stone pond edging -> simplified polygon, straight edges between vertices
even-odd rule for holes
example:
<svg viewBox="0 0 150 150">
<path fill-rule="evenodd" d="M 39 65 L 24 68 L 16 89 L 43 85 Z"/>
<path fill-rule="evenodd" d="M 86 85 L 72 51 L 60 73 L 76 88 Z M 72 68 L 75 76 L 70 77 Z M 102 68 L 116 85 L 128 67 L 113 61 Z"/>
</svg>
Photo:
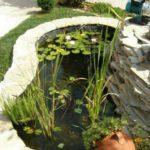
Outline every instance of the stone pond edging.
<svg viewBox="0 0 150 150">
<path fill-rule="evenodd" d="M 44 24 L 38 25 L 38 26 L 27 31 L 22 35 L 18 38 L 13 48 L 13 55 L 12 64 L 11 66 L 6 73 L 2 82 L 0 82 L 0 98 L 5 100 L 10 99 L 14 99 L 23 93 L 27 87 L 35 77 L 38 66 L 38 60 L 36 50 L 36 43 L 42 36 L 51 31 L 60 28 L 77 25 L 96 24 L 104 25 L 109 26 L 114 28 L 118 27 L 119 23 L 118 19 L 89 16 L 78 16 L 80 17 L 65 18 L 43 23 Z M 11 121 L 2 114 L 2 111 L 0 111 L 0 147 L 1 147 L 5 150 L 23 150 L 28 149 L 23 142 L 18 136 L 17 133 L 13 127 Z M 4 147 L 1 146 L 6 146 Z"/>
<path fill-rule="evenodd" d="M 78 25 L 93 24 L 97 24 L 104 25 L 116 28 L 118 26 L 119 22 L 118 20 L 112 18 L 92 17 L 84 16 L 81 16 L 77 17 L 60 19 L 49 22 L 44 23 L 34 28 L 27 31 L 17 39 L 13 49 L 13 58 L 11 67 L 9 68 L 4 77 L 4 79 L 0 84 L 0 97 L 2 97 L 5 99 L 10 98 L 14 98 L 18 96 L 23 93 L 23 92 L 33 79 L 35 76 L 38 65 L 38 59 L 36 53 L 36 43 L 39 39 L 40 37 L 49 32 L 56 29 L 65 27 L 70 26 Z"/>
</svg>

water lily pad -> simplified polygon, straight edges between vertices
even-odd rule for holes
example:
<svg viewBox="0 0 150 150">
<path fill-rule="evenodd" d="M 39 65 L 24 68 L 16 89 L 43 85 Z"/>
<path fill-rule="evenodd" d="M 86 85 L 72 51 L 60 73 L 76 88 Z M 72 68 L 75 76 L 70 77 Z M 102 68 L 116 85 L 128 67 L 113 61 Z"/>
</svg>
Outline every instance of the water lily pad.
<svg viewBox="0 0 150 150">
<path fill-rule="evenodd" d="M 92 52 L 88 50 L 84 50 L 82 53 L 85 55 L 90 55 L 91 53 Z"/>
<path fill-rule="evenodd" d="M 71 51 L 73 52 L 71 53 L 78 54 L 80 53 L 80 50 L 76 49 Z"/>
<path fill-rule="evenodd" d="M 82 113 L 82 109 L 78 108 L 75 108 L 74 110 L 77 114 L 81 114 Z"/>
<path fill-rule="evenodd" d="M 38 55 L 38 58 L 41 63 L 44 59 L 46 55 L 44 54 L 40 55 Z"/>
<path fill-rule="evenodd" d="M 51 51 L 50 55 L 58 55 L 58 52 L 56 51 Z"/>
<path fill-rule="evenodd" d="M 45 57 L 47 58 L 45 59 L 50 60 L 54 60 L 56 57 L 57 56 L 49 55 Z"/>
<path fill-rule="evenodd" d="M 70 54 L 70 51 L 65 51 L 61 52 L 61 55 L 65 56 Z"/>
</svg>

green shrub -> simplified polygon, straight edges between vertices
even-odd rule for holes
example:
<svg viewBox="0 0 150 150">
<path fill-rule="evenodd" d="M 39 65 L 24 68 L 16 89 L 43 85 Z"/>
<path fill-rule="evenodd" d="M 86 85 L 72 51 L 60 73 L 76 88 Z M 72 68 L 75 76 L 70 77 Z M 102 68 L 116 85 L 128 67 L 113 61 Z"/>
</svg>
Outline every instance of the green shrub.
<svg viewBox="0 0 150 150">
<path fill-rule="evenodd" d="M 42 8 L 42 10 L 47 11 L 54 7 L 56 3 L 56 0 L 37 0 L 37 2 L 38 6 Z"/>
<path fill-rule="evenodd" d="M 58 0 L 59 4 L 70 6 L 76 7 L 81 5 L 85 0 Z"/>
</svg>

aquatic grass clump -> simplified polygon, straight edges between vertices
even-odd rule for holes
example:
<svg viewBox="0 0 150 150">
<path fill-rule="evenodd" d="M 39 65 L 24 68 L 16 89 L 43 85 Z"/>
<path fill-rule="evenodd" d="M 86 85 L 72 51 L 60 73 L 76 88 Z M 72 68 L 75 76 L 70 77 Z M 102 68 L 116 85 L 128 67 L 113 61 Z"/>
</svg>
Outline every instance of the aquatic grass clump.
<svg viewBox="0 0 150 150">
<path fill-rule="evenodd" d="M 115 42 L 117 38 L 118 32 L 117 28 L 114 35 L 114 36 L 112 40 L 109 45 L 106 41 L 104 45 L 100 43 L 99 46 L 98 53 L 92 55 L 91 60 L 91 66 L 92 66 L 89 70 L 88 85 L 85 92 L 85 97 L 87 102 L 86 107 L 88 111 L 90 120 L 92 124 L 93 124 L 99 121 L 99 116 L 101 109 L 101 105 L 104 100 L 106 97 L 106 95 L 104 95 L 104 92 L 106 80 L 106 76 L 109 63 L 115 47 Z M 107 36 L 107 31 L 106 33 L 106 38 Z M 94 72 L 92 71 L 93 69 L 94 71 Z M 101 64 L 100 66 L 98 65 Z"/>
<path fill-rule="evenodd" d="M 55 128 L 55 109 L 56 111 L 55 98 L 53 93 L 52 103 L 52 107 L 49 107 L 48 102 L 47 104 L 48 99 L 47 98 L 44 94 L 45 94 L 41 87 L 40 78 L 39 80 L 39 76 L 37 73 L 37 77 L 27 89 L 23 95 L 15 99 L 10 99 L 6 101 L 3 101 L 3 110 L 4 114 L 8 116 L 12 122 L 16 125 L 23 125 L 25 130 L 23 131 L 26 131 L 31 134 L 32 133 L 31 131 L 35 129 L 37 132 L 37 128 L 39 133 L 43 132 L 43 134 L 47 137 L 52 137 L 53 130 L 54 131 L 58 131 L 58 128 Z M 55 66 L 55 72 L 53 78 L 53 85 L 55 85 L 56 79 L 55 73 L 56 75 L 57 73 L 57 69 Z M 32 122 L 32 126 L 28 126 L 29 122 Z M 34 129 L 31 128 L 33 127 Z"/>
<path fill-rule="evenodd" d="M 118 31 L 118 29 L 116 29 L 112 40 L 109 44 L 106 41 L 104 45 L 99 44 L 99 46 L 98 53 L 91 56 L 91 64 L 89 69 L 88 84 L 84 96 L 86 100 L 86 106 L 89 116 L 90 124 L 87 128 L 83 133 L 83 137 L 85 148 L 88 150 L 93 146 L 95 141 L 100 139 L 111 132 L 117 130 L 118 128 L 121 129 L 124 125 L 124 120 L 122 123 L 119 117 L 119 119 L 111 118 L 107 118 L 104 116 L 100 116 L 100 112 L 103 112 L 103 109 L 102 104 L 109 94 L 114 94 L 112 93 L 107 93 L 105 94 L 104 90 L 106 87 L 107 82 L 106 77 L 109 63 L 111 59 L 111 57 L 115 48 L 115 43 L 117 39 Z M 106 31 L 106 38 L 107 36 L 107 29 Z"/>
<path fill-rule="evenodd" d="M 43 132 L 45 136 L 50 137 L 52 137 L 54 132 L 60 131 L 60 128 L 55 126 L 55 111 L 58 109 L 60 102 L 58 98 L 58 94 L 64 98 L 64 93 L 59 92 L 57 89 L 57 82 L 58 74 L 60 66 L 62 59 L 62 57 L 58 54 L 56 57 L 55 63 L 53 63 L 53 66 L 51 82 L 49 86 L 50 87 L 49 92 L 50 98 L 47 98 L 47 102 L 45 103 L 39 101 L 37 104 L 38 104 L 38 112 L 37 110 L 38 120 L 41 126 Z M 50 102 L 50 106 L 47 106 L 48 102 L 49 100 Z"/>
<path fill-rule="evenodd" d="M 37 97 L 41 91 L 37 88 L 36 82 L 33 82 L 30 87 L 28 87 L 24 94 L 19 97 L 15 99 L 9 99 L 6 101 L 1 101 L 3 105 L 3 110 L 4 114 L 6 114 L 14 124 L 19 125 L 19 124 L 23 124 L 30 121 L 34 121 L 36 118 L 36 105 Z"/>
</svg>

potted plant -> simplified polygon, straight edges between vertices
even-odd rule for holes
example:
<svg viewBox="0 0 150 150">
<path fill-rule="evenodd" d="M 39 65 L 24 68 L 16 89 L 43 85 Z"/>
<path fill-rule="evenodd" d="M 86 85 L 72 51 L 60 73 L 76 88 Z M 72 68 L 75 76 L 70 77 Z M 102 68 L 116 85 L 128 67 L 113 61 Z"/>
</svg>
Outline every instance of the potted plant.
<svg viewBox="0 0 150 150">
<path fill-rule="evenodd" d="M 135 150 L 135 147 L 133 142 L 131 138 L 123 131 L 123 128 L 126 124 L 127 126 L 127 121 L 123 119 L 110 117 L 105 117 L 101 122 L 97 123 L 96 123 L 91 126 L 85 131 L 83 133 L 84 144 L 86 149 L 90 149 L 107 150 Z"/>
</svg>

